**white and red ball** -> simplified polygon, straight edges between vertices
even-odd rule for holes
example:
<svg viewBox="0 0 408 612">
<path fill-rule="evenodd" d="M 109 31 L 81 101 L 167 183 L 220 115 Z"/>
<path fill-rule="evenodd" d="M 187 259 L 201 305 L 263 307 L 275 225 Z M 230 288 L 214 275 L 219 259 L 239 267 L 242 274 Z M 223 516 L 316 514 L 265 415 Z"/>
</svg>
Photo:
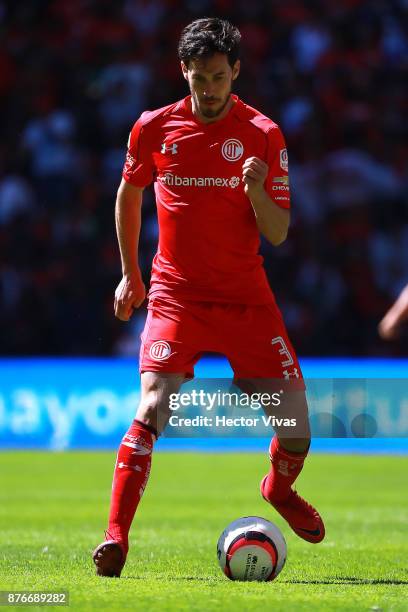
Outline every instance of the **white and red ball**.
<svg viewBox="0 0 408 612">
<path fill-rule="evenodd" d="M 286 561 L 287 549 L 283 535 L 277 526 L 263 518 L 255 516 L 251 516 L 238 519 L 229 524 L 222 533 L 217 543 L 217 555 L 220 566 L 225 575 L 232 580 L 245 581 L 270 581 L 275 579 L 282 569 Z"/>
</svg>

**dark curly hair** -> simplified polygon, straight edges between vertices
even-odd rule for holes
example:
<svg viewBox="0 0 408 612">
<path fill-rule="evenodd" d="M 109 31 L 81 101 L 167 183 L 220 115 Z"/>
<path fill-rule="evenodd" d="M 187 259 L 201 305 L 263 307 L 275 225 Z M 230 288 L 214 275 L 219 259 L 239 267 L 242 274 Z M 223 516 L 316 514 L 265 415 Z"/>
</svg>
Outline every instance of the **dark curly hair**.
<svg viewBox="0 0 408 612">
<path fill-rule="evenodd" d="M 216 53 L 226 54 L 231 68 L 239 57 L 239 48 L 241 37 L 240 31 L 228 21 L 217 18 L 202 18 L 194 21 L 184 28 L 181 35 L 178 47 L 178 58 L 188 66 L 191 59 L 206 58 L 210 57 Z"/>
</svg>

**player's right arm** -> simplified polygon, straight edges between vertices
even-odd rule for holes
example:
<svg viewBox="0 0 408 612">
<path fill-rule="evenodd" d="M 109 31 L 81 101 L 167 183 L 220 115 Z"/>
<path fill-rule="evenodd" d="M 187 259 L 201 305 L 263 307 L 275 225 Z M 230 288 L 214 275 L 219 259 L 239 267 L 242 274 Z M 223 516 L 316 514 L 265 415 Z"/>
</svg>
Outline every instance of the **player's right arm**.
<svg viewBox="0 0 408 612">
<path fill-rule="evenodd" d="M 152 181 L 154 169 L 151 152 L 148 140 L 144 131 L 143 114 L 133 127 L 129 137 L 127 154 L 120 185 L 117 194 L 115 210 L 116 229 L 122 265 L 122 278 L 115 292 L 114 308 L 116 317 L 123 321 L 129 321 L 134 309 L 139 307 L 145 299 L 145 289 L 138 261 L 138 248 L 141 225 L 141 210 L 143 191 L 145 187 Z"/>
<path fill-rule="evenodd" d="M 116 289 L 114 302 L 115 316 L 123 321 L 129 321 L 134 309 L 139 307 L 145 299 L 145 289 L 138 261 L 138 247 L 141 224 L 141 211 L 143 188 L 134 186 L 122 179 L 117 195 L 115 210 L 116 229 L 122 265 L 122 279 Z"/>
</svg>

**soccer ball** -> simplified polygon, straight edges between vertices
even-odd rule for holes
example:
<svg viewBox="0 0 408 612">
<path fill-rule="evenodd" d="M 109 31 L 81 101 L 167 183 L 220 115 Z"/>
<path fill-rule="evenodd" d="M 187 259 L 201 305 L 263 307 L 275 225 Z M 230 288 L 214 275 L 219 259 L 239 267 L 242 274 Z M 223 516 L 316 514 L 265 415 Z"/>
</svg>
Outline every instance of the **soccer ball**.
<svg viewBox="0 0 408 612">
<path fill-rule="evenodd" d="M 229 524 L 222 533 L 217 543 L 217 554 L 220 567 L 227 577 L 232 580 L 247 581 L 270 581 L 276 578 L 285 564 L 287 552 L 286 541 L 277 526 L 261 517 L 250 516 L 237 519 Z"/>
</svg>

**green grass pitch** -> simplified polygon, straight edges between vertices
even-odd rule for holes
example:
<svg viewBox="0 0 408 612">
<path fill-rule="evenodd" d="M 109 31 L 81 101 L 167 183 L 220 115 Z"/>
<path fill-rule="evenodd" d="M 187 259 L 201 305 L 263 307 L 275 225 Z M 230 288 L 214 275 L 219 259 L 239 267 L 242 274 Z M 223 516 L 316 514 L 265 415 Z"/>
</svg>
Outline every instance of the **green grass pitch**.
<svg viewBox="0 0 408 612">
<path fill-rule="evenodd" d="M 408 457 L 311 455 L 298 482 L 297 490 L 317 506 L 326 521 L 327 535 L 323 543 L 313 546 L 297 538 L 275 512 L 260 497 L 258 484 L 268 465 L 267 454 L 234 454 L 156 453 L 153 459 L 152 475 L 131 532 L 131 550 L 121 580 L 95 577 L 90 553 L 102 539 L 107 515 L 114 458 L 114 452 L 73 452 L 68 453 L 6 452 L 0 454 L 0 584 L 2 590 L 70 590 L 70 609 L 149 610 L 269 610 L 290 612 L 300 610 L 408 610 L 407 476 Z M 282 529 L 288 545 L 287 563 L 278 579 L 271 583 L 241 583 L 229 581 L 219 569 L 216 557 L 216 542 L 225 525 L 237 517 L 254 514 L 270 519 Z"/>
</svg>

